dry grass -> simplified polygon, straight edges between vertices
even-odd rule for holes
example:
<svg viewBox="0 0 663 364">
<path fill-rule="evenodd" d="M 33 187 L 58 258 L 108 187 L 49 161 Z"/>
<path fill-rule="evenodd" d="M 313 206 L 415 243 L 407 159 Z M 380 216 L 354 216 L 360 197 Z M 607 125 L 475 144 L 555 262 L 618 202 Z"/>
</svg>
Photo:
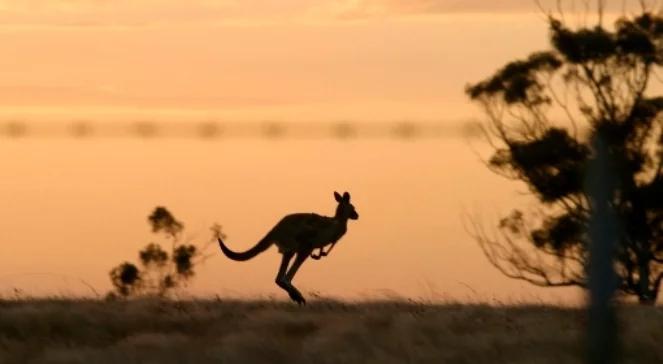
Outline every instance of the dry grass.
<svg viewBox="0 0 663 364">
<path fill-rule="evenodd" d="M 211 300 L 177 301 L 144 300 L 131 302 L 57 299 L 39 300 L 0 300 L 0 363 L 281 363 L 479 363 L 582 363 L 584 314 L 581 310 L 548 306 L 502 306 L 443 304 L 439 305 L 393 301 L 350 303 L 315 301 L 302 308 L 286 302 L 266 301 L 229 301 Z M 627 363 L 663 363 L 663 307 L 623 306 L 620 311 L 623 354 Z"/>
</svg>

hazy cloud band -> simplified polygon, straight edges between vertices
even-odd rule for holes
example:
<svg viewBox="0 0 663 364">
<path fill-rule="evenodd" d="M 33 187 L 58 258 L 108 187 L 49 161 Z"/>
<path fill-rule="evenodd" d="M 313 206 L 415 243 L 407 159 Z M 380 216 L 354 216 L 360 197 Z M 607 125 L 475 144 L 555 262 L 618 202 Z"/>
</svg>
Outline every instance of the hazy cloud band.
<svg viewBox="0 0 663 364">
<path fill-rule="evenodd" d="M 497 1 L 475 0 L 322 0 L 313 2 L 305 0 L 193 0 L 186 1 L 176 0 L 143 0 L 139 1 L 121 0 L 0 0 L 0 22 L 4 25 L 118 26 L 136 26 L 158 24 L 196 24 L 232 22 L 293 21 L 300 20 L 311 21 L 320 20 L 349 19 L 409 15 L 486 12 L 510 12 L 539 11 L 534 0 L 503 0 Z"/>
</svg>

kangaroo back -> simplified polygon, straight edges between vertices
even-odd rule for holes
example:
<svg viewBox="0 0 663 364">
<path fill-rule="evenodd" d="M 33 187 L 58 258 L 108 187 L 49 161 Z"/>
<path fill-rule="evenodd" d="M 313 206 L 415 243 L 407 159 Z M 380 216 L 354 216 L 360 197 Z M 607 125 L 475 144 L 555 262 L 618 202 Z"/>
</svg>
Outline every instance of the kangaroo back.
<svg viewBox="0 0 663 364">
<path fill-rule="evenodd" d="M 230 259 L 237 261 L 245 261 L 251 259 L 256 256 L 260 253 L 266 250 L 273 244 L 273 240 L 270 236 L 270 233 L 259 242 L 255 246 L 244 252 L 235 252 L 229 249 L 222 240 L 223 239 L 218 238 L 219 245 L 224 255 Z"/>
</svg>

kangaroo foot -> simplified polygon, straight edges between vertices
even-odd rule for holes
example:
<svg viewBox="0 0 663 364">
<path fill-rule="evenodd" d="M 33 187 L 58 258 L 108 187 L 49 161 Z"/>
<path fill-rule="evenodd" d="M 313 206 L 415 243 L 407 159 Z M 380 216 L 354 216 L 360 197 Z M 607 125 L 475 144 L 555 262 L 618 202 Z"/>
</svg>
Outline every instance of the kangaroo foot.
<svg viewBox="0 0 663 364">
<path fill-rule="evenodd" d="M 302 295 L 298 290 L 293 287 L 292 288 L 289 292 L 288 292 L 291 299 L 299 305 L 305 305 L 306 301 Z"/>
<path fill-rule="evenodd" d="M 305 305 L 306 301 L 300 292 L 294 287 L 286 282 L 279 280 L 275 281 L 279 287 L 280 287 L 287 292 L 290 298 L 295 302 L 300 305 Z"/>
</svg>

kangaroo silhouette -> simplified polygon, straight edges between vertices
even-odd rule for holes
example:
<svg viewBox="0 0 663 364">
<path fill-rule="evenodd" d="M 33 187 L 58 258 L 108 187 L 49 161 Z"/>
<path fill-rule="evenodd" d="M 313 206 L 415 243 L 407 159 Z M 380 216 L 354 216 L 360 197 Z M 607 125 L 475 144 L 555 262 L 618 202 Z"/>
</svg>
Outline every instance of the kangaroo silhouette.
<svg viewBox="0 0 663 364">
<path fill-rule="evenodd" d="M 341 196 L 338 192 L 334 192 L 335 199 L 338 203 L 334 217 L 323 216 L 313 213 L 298 213 L 290 214 L 281 219 L 255 246 L 244 252 L 236 252 L 229 249 L 220 237 L 218 240 L 221 250 L 227 258 L 237 261 L 245 261 L 253 258 L 270 247 L 271 245 L 276 244 L 282 256 L 281 263 L 275 281 L 278 286 L 287 292 L 292 300 L 301 305 L 307 302 L 297 288 L 292 285 L 292 280 L 300 267 L 309 256 L 315 259 L 327 256 L 334 246 L 346 232 L 348 219 L 357 220 L 359 216 L 350 201 L 350 195 L 347 191 Z M 325 252 L 324 247 L 331 244 L 330 248 Z M 312 252 L 316 249 L 320 249 L 317 255 Z M 294 261 L 288 269 L 290 262 L 294 256 Z"/>
</svg>

